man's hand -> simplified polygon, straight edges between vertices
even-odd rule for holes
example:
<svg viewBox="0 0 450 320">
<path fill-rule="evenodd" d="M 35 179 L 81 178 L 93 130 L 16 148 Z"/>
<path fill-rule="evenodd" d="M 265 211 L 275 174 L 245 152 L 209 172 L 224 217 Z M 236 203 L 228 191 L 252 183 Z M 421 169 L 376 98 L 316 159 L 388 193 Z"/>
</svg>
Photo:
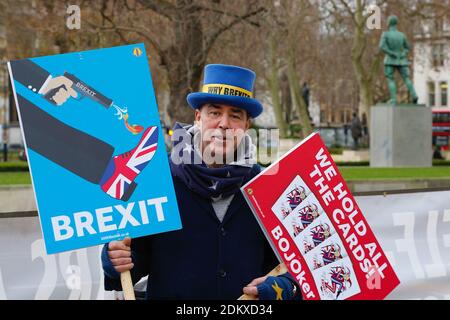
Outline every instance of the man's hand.
<svg viewBox="0 0 450 320">
<path fill-rule="evenodd" d="M 59 106 L 66 102 L 71 95 L 75 99 L 77 96 L 77 92 L 72 88 L 73 82 L 69 79 L 63 76 L 60 76 L 55 78 L 51 78 L 47 85 L 40 91 L 44 95 L 51 90 L 56 88 L 61 87 L 52 97 L 56 104 Z"/>
<path fill-rule="evenodd" d="M 391 59 L 395 59 L 395 60 L 399 59 L 399 55 L 396 53 L 389 53 L 388 55 Z"/>
<path fill-rule="evenodd" d="M 109 243 L 108 248 L 108 256 L 112 263 L 116 271 L 120 273 L 131 270 L 135 264 L 132 263 L 131 252 L 131 238 L 126 238 L 122 241 L 113 241 Z"/>
<path fill-rule="evenodd" d="M 246 294 L 250 295 L 258 299 L 259 294 L 258 291 L 257 286 L 262 283 L 266 280 L 268 276 L 263 276 L 265 277 L 260 277 L 253 280 L 245 287 L 243 289 L 243 293 Z"/>
</svg>

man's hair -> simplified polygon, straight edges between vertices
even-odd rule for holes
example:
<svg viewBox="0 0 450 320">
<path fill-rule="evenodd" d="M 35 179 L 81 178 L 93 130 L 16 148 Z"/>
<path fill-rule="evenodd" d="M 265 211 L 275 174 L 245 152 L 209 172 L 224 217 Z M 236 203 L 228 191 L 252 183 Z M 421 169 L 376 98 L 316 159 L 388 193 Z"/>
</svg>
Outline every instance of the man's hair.
<svg viewBox="0 0 450 320">
<path fill-rule="evenodd" d="M 248 111 L 241 108 L 239 109 L 241 109 L 246 112 L 245 113 L 247 116 L 247 121 L 248 119 L 251 123 L 253 120 L 253 119 Z M 199 108 L 198 109 L 200 112 L 201 110 L 201 109 L 209 104 L 212 104 L 210 103 L 206 103 L 204 104 Z M 240 107 L 235 107 L 238 108 Z"/>
</svg>

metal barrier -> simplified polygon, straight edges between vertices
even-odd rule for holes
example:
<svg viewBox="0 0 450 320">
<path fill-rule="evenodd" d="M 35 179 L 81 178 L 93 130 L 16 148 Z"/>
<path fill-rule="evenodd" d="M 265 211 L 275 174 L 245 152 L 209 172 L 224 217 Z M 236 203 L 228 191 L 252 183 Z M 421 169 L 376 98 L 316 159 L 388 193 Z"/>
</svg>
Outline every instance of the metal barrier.
<svg viewBox="0 0 450 320">
<path fill-rule="evenodd" d="M 450 226 L 450 189 L 437 189 L 432 191 L 427 189 L 405 190 L 394 190 L 382 192 L 356 192 L 356 200 L 363 213 L 397 273 L 401 283 L 387 299 L 450 299 Z M 46 255 L 36 210 L 25 212 L 0 212 L 0 241 L 4 244 L 0 250 L 0 299 L 118 299 L 117 293 L 103 291 L 103 277 L 100 260 L 100 246 L 51 255 Z"/>
</svg>

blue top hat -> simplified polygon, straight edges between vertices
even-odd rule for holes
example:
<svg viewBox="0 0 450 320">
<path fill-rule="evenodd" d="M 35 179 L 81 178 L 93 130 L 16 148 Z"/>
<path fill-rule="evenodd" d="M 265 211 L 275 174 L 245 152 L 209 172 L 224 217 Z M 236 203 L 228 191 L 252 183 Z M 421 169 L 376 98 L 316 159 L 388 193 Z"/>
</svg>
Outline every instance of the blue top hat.
<svg viewBox="0 0 450 320">
<path fill-rule="evenodd" d="M 249 113 L 252 118 L 256 118 L 263 110 L 261 103 L 257 100 L 253 98 L 253 91 L 256 74 L 252 71 L 248 69 L 236 66 L 219 64 L 210 64 L 205 66 L 202 91 L 191 93 L 187 95 L 187 102 L 192 108 L 197 109 L 207 103 L 225 104 L 244 109 Z"/>
</svg>

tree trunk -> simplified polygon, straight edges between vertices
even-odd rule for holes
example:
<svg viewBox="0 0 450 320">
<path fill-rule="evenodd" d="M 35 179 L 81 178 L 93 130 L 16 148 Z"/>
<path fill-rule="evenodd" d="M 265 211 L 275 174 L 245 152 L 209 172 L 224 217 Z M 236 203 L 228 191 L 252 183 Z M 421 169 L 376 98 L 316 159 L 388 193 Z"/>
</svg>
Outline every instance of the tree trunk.
<svg viewBox="0 0 450 320">
<path fill-rule="evenodd" d="M 365 71 L 361 59 L 352 57 L 352 60 L 359 88 L 359 95 L 358 114 L 361 118 L 363 113 L 365 113 L 368 121 L 367 125 L 369 126 L 370 122 L 370 109 L 374 103 L 373 94 L 373 76 L 368 76 Z"/>
<path fill-rule="evenodd" d="M 295 65 L 295 54 L 293 44 L 291 41 L 288 43 L 292 44 L 288 49 L 287 63 L 288 69 L 288 76 L 289 84 L 291 91 L 292 101 L 299 114 L 301 126 L 300 138 L 302 139 L 308 136 L 313 131 L 309 117 L 307 107 L 305 102 L 303 98 L 300 93 L 299 78 L 296 72 Z"/>
<path fill-rule="evenodd" d="M 276 122 L 279 129 L 280 134 L 280 138 L 287 138 L 287 127 L 283 117 L 282 107 L 280 99 L 280 88 L 278 72 L 277 46 L 277 40 L 272 31 L 269 36 L 269 52 L 268 50 L 269 57 L 270 75 L 268 80 L 272 99 L 272 104 L 275 115 Z"/>
<path fill-rule="evenodd" d="M 5 57 L 6 59 L 7 38 L 7 34 L 6 29 L 7 25 L 6 20 L 7 18 L 6 5 L 4 2 L 0 2 L 0 60 L 3 64 Z"/>
<path fill-rule="evenodd" d="M 365 112 L 367 119 L 367 125 L 369 128 L 370 122 L 370 109 L 372 106 L 374 101 L 373 98 L 372 84 L 367 82 L 367 83 L 363 82 L 363 83 L 360 87 L 359 93 L 360 97 L 359 109 L 358 111 L 360 119 L 362 119 L 363 112 L 364 114 Z"/>
<path fill-rule="evenodd" d="M 174 45 L 167 50 L 167 54 L 164 58 L 169 81 L 170 97 L 167 110 L 172 126 L 175 122 L 192 123 L 194 119 L 194 113 L 187 103 L 186 98 L 187 94 L 191 92 L 198 91 L 203 70 L 205 66 L 207 54 L 203 49 L 205 45 L 203 32 L 200 20 L 198 14 L 191 13 L 186 10 L 181 10 L 174 20 L 175 40 Z"/>
<path fill-rule="evenodd" d="M 199 87 L 202 71 L 205 65 L 205 61 L 198 61 L 199 59 L 194 59 L 194 57 L 190 60 L 185 61 L 186 57 L 180 57 L 178 53 L 171 55 L 172 64 L 167 66 L 169 87 L 170 92 L 167 110 L 171 127 L 175 122 L 192 123 L 194 119 L 194 113 L 192 109 L 187 103 L 186 98 L 189 93 L 199 90 Z M 176 61 L 183 61 L 177 64 Z"/>
<path fill-rule="evenodd" d="M 292 102 L 289 83 L 287 74 L 284 71 L 280 79 L 281 97 L 281 103 L 282 109 L 284 113 L 284 118 L 286 123 L 290 123 L 291 122 L 292 112 Z"/>
<path fill-rule="evenodd" d="M 0 122 L 6 124 L 7 120 L 8 96 L 8 80 L 6 64 L 5 65 L 6 60 L 7 38 L 7 34 L 6 30 L 7 26 L 6 19 L 7 18 L 6 5 L 4 2 L 0 2 L 0 100 L 2 103 L 0 106 L 1 107 L 0 118 Z"/>
<path fill-rule="evenodd" d="M 366 48 L 366 36 L 364 32 L 365 26 L 365 20 L 363 14 L 363 8 L 361 0 L 356 0 L 355 21 L 355 34 L 353 40 L 352 52 L 351 54 L 352 62 L 359 88 L 359 98 L 358 113 L 361 118 L 363 113 L 365 113 L 367 117 L 367 126 L 370 126 L 370 109 L 373 104 L 373 75 L 366 70 L 363 60 L 363 55 Z M 372 72 L 374 68 L 367 68 Z M 377 60 L 379 57 L 375 57 Z"/>
</svg>

